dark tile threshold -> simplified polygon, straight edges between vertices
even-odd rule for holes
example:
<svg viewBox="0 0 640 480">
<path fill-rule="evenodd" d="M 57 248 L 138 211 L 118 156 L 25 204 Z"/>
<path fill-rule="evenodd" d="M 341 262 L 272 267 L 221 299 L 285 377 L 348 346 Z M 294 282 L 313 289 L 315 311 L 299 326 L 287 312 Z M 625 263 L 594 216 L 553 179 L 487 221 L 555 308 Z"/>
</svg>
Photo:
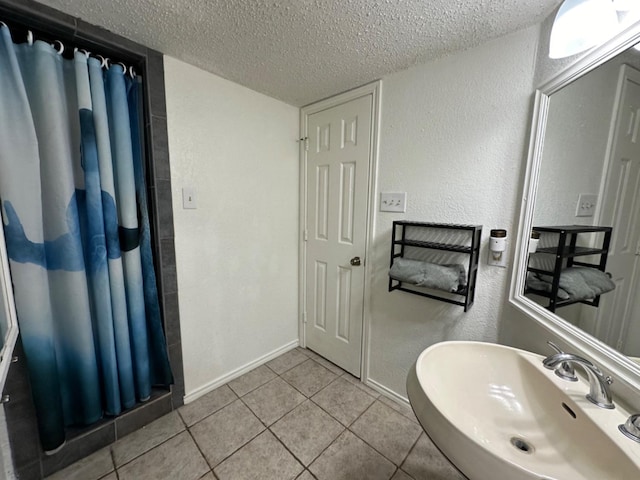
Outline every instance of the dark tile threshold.
<svg viewBox="0 0 640 480">
<path fill-rule="evenodd" d="M 158 418 L 172 411 L 172 398 L 170 389 L 154 389 L 151 396 L 150 400 L 124 412 L 117 417 L 106 418 L 87 427 L 67 428 L 67 443 L 60 451 L 53 455 L 41 455 L 42 470 L 44 475 L 48 476 L 105 447 L 112 444 L 119 439 L 136 430 Z"/>
<path fill-rule="evenodd" d="M 97 422 L 87 426 L 83 426 L 67 427 L 66 431 L 67 437 L 67 442 L 71 442 L 77 438 L 98 429 L 107 424 L 119 421 L 123 417 L 131 415 L 140 410 L 144 409 L 155 402 L 159 399 L 172 395 L 169 389 L 161 388 L 153 388 L 150 399 L 145 402 L 136 404 L 134 407 L 124 411 L 118 416 L 109 416 L 102 419 Z"/>
</svg>

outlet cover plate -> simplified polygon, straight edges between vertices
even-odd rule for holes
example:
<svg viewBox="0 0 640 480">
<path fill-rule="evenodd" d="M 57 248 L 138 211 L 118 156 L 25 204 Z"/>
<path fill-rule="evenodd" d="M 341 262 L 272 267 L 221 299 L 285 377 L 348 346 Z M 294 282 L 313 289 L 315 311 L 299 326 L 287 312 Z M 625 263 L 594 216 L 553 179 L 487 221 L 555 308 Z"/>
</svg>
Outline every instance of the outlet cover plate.
<svg viewBox="0 0 640 480">
<path fill-rule="evenodd" d="M 598 200 L 598 196 L 594 194 L 580 194 L 576 208 L 576 217 L 593 217 L 594 215 Z"/>
<path fill-rule="evenodd" d="M 505 268 L 507 267 L 507 250 L 500 252 L 494 252 L 488 249 L 487 265 Z"/>
<path fill-rule="evenodd" d="M 197 204 L 196 200 L 195 191 L 193 187 L 182 187 L 183 203 L 183 209 L 197 209 Z"/>
<path fill-rule="evenodd" d="M 406 192 L 382 192 L 380 195 L 380 212 L 397 212 L 402 213 L 406 212 Z"/>
</svg>

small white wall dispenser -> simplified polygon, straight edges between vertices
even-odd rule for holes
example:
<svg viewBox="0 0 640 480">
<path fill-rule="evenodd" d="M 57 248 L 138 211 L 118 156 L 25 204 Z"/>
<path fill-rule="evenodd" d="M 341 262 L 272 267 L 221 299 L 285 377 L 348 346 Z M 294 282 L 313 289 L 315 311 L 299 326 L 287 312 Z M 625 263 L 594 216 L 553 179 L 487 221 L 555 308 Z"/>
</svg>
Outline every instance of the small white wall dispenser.
<svg viewBox="0 0 640 480">
<path fill-rule="evenodd" d="M 494 229 L 490 231 L 489 253 L 488 258 L 488 265 L 502 267 L 506 267 L 507 232 L 505 229 Z"/>
<path fill-rule="evenodd" d="M 528 253 L 535 253 L 537 250 L 538 245 L 540 237 L 540 233 L 532 229 L 531 236 L 529 243 Z"/>
</svg>

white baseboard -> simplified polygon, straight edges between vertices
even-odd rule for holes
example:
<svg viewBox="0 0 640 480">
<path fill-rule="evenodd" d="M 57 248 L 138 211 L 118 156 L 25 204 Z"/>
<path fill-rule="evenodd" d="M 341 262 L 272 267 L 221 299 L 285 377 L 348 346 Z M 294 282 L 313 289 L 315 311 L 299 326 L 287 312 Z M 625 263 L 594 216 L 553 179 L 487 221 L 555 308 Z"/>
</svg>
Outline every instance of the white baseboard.
<svg viewBox="0 0 640 480">
<path fill-rule="evenodd" d="M 410 407 L 410 403 L 408 398 L 398 394 L 387 387 L 371 379 L 366 379 L 365 384 L 385 396 L 397 402 L 405 405 Z"/>
<path fill-rule="evenodd" d="M 299 346 L 299 340 L 294 340 L 242 366 L 207 383 L 185 394 L 183 403 L 187 404 L 214 390 L 219 387 L 261 365 Z"/>
</svg>

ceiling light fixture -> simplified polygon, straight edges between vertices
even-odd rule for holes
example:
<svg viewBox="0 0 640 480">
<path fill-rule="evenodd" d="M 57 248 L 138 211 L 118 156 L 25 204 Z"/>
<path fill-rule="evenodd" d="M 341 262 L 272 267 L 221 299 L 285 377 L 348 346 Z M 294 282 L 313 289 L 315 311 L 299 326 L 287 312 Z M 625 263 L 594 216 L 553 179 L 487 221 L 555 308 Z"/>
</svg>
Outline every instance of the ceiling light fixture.
<svg viewBox="0 0 640 480">
<path fill-rule="evenodd" d="M 551 33 L 550 42 L 549 57 L 555 59 L 567 57 L 580 53 L 602 43 L 613 35 L 618 30 L 618 17 L 614 3 L 610 0 L 565 0 L 555 18 Z"/>
</svg>

